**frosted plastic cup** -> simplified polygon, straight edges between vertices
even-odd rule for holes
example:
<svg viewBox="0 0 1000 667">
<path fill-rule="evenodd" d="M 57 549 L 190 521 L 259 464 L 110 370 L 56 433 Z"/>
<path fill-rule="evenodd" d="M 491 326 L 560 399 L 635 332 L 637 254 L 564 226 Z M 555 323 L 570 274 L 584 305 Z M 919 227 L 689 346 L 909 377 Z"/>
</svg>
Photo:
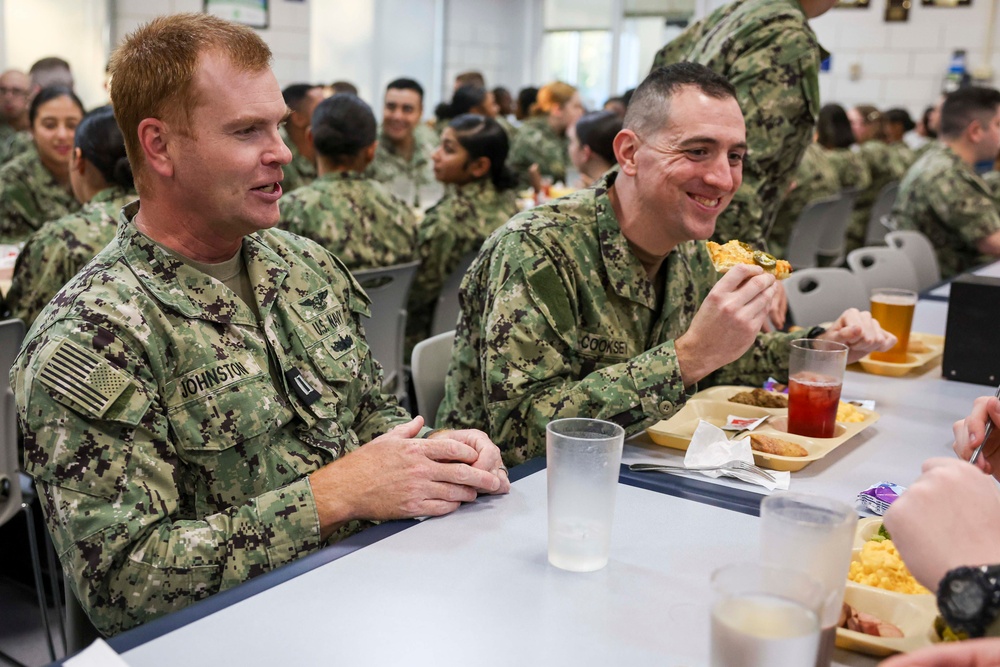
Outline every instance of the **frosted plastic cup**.
<svg viewBox="0 0 1000 667">
<path fill-rule="evenodd" d="M 550 422 L 546 429 L 548 520 L 548 561 L 557 568 L 578 572 L 590 572 L 605 567 L 609 558 L 612 523 L 624 440 L 624 429 L 616 424 L 595 419 L 569 418 Z"/>
<path fill-rule="evenodd" d="M 897 342 L 895 346 L 886 352 L 872 352 L 870 356 L 873 360 L 896 363 L 906 363 L 910 333 L 918 293 L 909 290 L 888 288 L 872 289 L 870 306 L 872 317 L 877 320 L 882 328 L 896 336 Z"/>
<path fill-rule="evenodd" d="M 820 641 L 819 611 L 822 598 L 820 585 L 806 574 L 756 563 L 738 563 L 721 568 L 713 573 L 711 580 L 714 596 L 711 614 L 711 636 L 710 667 L 807 667 L 815 663 Z"/>
<path fill-rule="evenodd" d="M 845 503 L 815 495 L 785 492 L 772 495 L 764 499 L 761 505 L 761 562 L 784 570 L 802 572 L 816 580 L 822 588 L 823 601 L 819 612 L 821 632 L 820 648 L 815 665 L 826 667 L 830 665 L 835 638 L 836 624 L 840 614 L 851 559 L 854 536 L 858 517 L 851 507 Z"/>
<path fill-rule="evenodd" d="M 792 341 L 789 365 L 788 429 L 789 433 L 810 437 L 829 438 L 836 434 L 836 413 L 840 398 L 848 350 L 847 346 L 836 342 L 816 339 L 801 339 Z"/>
</svg>

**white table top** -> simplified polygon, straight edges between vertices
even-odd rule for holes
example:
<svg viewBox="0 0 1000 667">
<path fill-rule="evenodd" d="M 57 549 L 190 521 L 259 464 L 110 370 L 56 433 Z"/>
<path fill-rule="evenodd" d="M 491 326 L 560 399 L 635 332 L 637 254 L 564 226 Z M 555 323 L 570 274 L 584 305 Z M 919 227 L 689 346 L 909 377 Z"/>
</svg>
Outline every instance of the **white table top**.
<svg viewBox="0 0 1000 667">
<path fill-rule="evenodd" d="M 122 654 L 131 667 L 243 665 L 507 665 L 514 664 L 695 666 L 708 664 L 710 573 L 719 566 L 757 554 L 758 518 L 619 484 L 610 564 L 604 570 L 584 574 L 564 572 L 546 563 L 545 471 L 515 482 L 509 497 L 485 498 L 450 515 L 417 525 Z M 836 664 L 873 665 L 876 661 L 838 650 Z"/>
</svg>

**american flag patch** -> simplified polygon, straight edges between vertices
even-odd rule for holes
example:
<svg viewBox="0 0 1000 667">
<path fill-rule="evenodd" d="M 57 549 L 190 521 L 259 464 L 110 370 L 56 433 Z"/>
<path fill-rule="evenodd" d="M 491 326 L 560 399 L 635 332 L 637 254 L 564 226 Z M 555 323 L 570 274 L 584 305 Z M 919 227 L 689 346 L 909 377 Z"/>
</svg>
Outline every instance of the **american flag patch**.
<svg viewBox="0 0 1000 667">
<path fill-rule="evenodd" d="M 96 354 L 68 340 L 63 340 L 41 370 L 39 377 L 40 381 L 59 398 L 69 402 L 88 414 L 101 417 L 130 384 L 129 378 Z"/>
</svg>

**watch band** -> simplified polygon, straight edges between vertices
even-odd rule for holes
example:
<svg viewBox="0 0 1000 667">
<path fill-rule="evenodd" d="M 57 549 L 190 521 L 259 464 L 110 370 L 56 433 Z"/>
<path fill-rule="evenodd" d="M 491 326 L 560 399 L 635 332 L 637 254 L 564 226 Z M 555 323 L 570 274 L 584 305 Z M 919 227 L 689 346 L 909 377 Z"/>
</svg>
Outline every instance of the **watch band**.
<svg viewBox="0 0 1000 667">
<path fill-rule="evenodd" d="M 826 332 L 827 329 L 825 327 L 817 325 L 809 329 L 805 337 L 810 339 L 817 338 L 821 335 Z"/>
<path fill-rule="evenodd" d="M 944 619 L 953 630 L 967 633 L 971 637 L 982 637 L 985 631 L 1000 615 L 1000 565 L 987 565 L 976 567 L 961 567 L 948 571 L 941 581 L 937 594 L 938 607 Z"/>
</svg>

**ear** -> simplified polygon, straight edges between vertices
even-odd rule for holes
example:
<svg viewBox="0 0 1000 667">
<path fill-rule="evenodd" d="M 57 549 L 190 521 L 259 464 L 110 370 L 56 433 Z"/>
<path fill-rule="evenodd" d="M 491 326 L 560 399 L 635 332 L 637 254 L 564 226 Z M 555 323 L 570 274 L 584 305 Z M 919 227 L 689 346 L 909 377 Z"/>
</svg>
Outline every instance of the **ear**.
<svg viewBox="0 0 1000 667">
<path fill-rule="evenodd" d="M 973 144 L 979 143 L 984 133 L 983 123 L 976 117 L 969 125 L 966 129 L 966 135 Z"/>
<path fill-rule="evenodd" d="M 84 177 L 86 173 L 86 160 L 83 159 L 81 149 L 77 147 L 74 147 L 71 153 L 70 166 L 71 171 L 74 171 L 82 177 Z"/>
<path fill-rule="evenodd" d="M 479 179 L 485 176 L 490 172 L 491 166 L 491 161 L 488 157 L 482 156 L 470 162 L 467 168 L 468 172 L 477 179 Z"/>
<path fill-rule="evenodd" d="M 366 148 L 364 149 L 365 167 L 369 164 L 374 160 L 378 142 L 376 141 Z"/>
<path fill-rule="evenodd" d="M 173 160 L 170 154 L 170 149 L 176 134 L 172 134 L 167 124 L 158 118 L 146 118 L 140 122 L 137 132 L 140 145 L 143 151 L 146 166 L 154 172 L 164 177 L 172 177 L 174 172 Z"/>
<path fill-rule="evenodd" d="M 635 157 L 641 142 L 633 130 L 627 129 L 623 129 L 616 136 L 613 142 L 613 146 L 614 152 L 620 166 L 621 172 L 631 177 L 635 176 L 637 172 Z"/>
<path fill-rule="evenodd" d="M 580 151 L 584 162 L 588 162 L 594 155 L 593 151 L 590 146 L 586 145 L 580 145 Z"/>
</svg>

